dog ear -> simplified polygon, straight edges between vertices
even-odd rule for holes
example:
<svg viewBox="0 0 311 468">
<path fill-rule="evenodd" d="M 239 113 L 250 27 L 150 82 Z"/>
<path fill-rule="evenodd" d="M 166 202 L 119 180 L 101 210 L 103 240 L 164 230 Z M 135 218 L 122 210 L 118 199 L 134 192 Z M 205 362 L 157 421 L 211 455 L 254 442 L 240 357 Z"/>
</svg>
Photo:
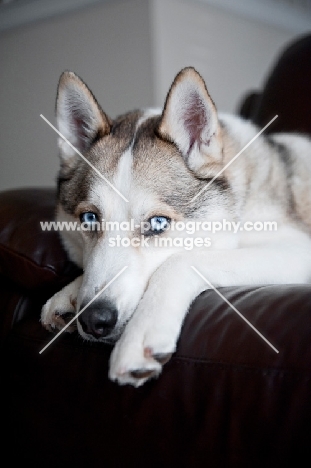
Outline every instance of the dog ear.
<svg viewBox="0 0 311 468">
<path fill-rule="evenodd" d="M 106 135 L 110 132 L 111 122 L 99 105 L 92 93 L 83 81 L 74 73 L 68 71 L 64 71 L 59 80 L 56 103 L 56 119 L 58 128 L 61 134 L 78 150 L 83 154 L 89 149 L 94 141 Z M 69 167 L 78 155 L 70 145 L 60 137 L 58 141 L 62 163 Z"/>
<path fill-rule="evenodd" d="M 206 88 L 204 81 L 198 72 L 192 67 L 183 68 L 176 77 L 168 93 L 158 130 L 160 137 L 174 143 L 181 152 L 188 167 L 201 177 L 209 177 L 215 175 L 221 168 L 222 159 L 221 130 L 219 126 L 216 108 Z"/>
</svg>

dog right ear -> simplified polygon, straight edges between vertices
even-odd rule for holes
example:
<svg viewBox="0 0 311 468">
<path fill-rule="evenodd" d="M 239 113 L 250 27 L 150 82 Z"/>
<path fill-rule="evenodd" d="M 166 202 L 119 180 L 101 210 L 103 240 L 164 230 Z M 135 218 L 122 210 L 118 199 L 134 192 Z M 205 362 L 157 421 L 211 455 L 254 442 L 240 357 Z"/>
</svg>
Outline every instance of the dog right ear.
<svg viewBox="0 0 311 468">
<path fill-rule="evenodd" d="M 187 166 L 200 177 L 211 177 L 218 173 L 222 165 L 222 148 L 221 131 L 215 105 L 208 92 L 204 81 L 198 72 L 192 67 L 183 68 L 176 77 L 168 93 L 162 115 L 158 130 L 159 135 L 164 139 L 173 142 L 178 148 L 182 155 Z"/>
<path fill-rule="evenodd" d="M 109 134 L 111 126 L 111 121 L 100 107 L 92 93 L 83 81 L 74 73 L 68 71 L 64 71 L 59 80 L 56 103 L 56 118 L 58 129 L 63 136 L 70 142 L 72 146 L 82 153 L 87 152 L 95 140 Z M 58 142 L 62 164 L 68 167 L 72 165 L 78 156 L 76 152 L 65 140 L 60 137 Z"/>
</svg>

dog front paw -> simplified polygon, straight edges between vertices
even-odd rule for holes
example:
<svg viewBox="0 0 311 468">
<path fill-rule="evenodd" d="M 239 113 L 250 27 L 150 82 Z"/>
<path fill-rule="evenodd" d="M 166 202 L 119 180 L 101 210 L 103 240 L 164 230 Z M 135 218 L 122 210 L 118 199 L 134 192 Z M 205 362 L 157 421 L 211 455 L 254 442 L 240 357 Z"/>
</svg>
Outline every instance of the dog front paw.
<svg viewBox="0 0 311 468">
<path fill-rule="evenodd" d="M 62 330 L 66 325 L 76 314 L 76 300 L 71 297 L 65 296 L 60 293 L 55 294 L 51 299 L 50 298 L 47 302 L 43 307 L 41 313 L 41 318 L 40 320 L 43 326 L 49 331 L 54 332 L 58 330 Z M 76 323 L 74 320 L 65 330 L 70 333 L 76 330 Z"/>
<path fill-rule="evenodd" d="M 142 385 L 149 380 L 158 377 L 162 370 L 163 365 L 169 361 L 175 349 L 175 342 L 162 334 L 158 336 L 154 330 L 148 334 L 148 332 L 140 336 L 130 333 L 125 328 L 125 331 L 113 349 L 110 359 L 110 363 L 109 378 L 121 385 L 129 384 L 138 387 Z"/>
</svg>

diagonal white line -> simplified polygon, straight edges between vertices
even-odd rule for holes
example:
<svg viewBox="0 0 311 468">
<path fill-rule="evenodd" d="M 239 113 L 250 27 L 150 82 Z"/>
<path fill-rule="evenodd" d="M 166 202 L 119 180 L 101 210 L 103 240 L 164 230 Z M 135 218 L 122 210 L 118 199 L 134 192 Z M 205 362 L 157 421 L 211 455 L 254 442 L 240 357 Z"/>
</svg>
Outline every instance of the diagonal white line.
<svg viewBox="0 0 311 468">
<path fill-rule="evenodd" d="M 212 179 L 186 204 L 188 204 L 192 202 L 201 194 L 213 183 L 215 179 L 219 177 L 225 169 L 231 165 L 255 140 L 265 131 L 267 127 L 271 125 L 273 122 L 278 116 L 279 115 L 275 115 L 275 117 L 270 120 L 268 124 L 267 124 L 239 151 Z"/>
<path fill-rule="evenodd" d="M 54 336 L 54 338 L 38 353 L 41 354 L 49 347 L 51 343 L 55 341 L 58 337 L 61 334 L 70 326 L 72 322 L 74 322 L 77 318 L 91 303 L 109 287 L 125 270 L 129 266 L 126 266 L 121 269 L 119 273 L 112 278 L 89 302 L 66 324 L 64 328 L 57 333 L 58 334 Z"/>
<path fill-rule="evenodd" d="M 129 202 L 129 200 L 112 184 L 106 179 L 104 175 L 100 173 L 97 168 L 88 161 L 78 149 L 74 147 L 66 137 L 41 114 L 40 115 L 40 116 L 57 134 L 75 151 L 92 169 L 110 186 L 124 201 Z"/>
<path fill-rule="evenodd" d="M 227 304 L 245 321 L 262 339 L 277 353 L 279 353 L 279 351 L 261 334 L 244 316 L 226 299 L 209 281 L 193 266 L 190 267 L 210 286 Z"/>
</svg>

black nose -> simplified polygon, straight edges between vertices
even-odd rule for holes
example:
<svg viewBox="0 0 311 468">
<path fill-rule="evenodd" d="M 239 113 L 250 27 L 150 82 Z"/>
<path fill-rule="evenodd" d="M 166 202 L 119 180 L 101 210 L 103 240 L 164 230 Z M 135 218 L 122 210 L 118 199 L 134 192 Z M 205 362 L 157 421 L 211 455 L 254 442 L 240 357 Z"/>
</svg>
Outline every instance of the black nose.
<svg viewBox="0 0 311 468">
<path fill-rule="evenodd" d="M 100 301 L 90 305 L 79 315 L 78 319 L 81 325 L 84 332 L 93 336 L 97 339 L 109 335 L 115 326 L 117 322 L 117 310 L 110 302 L 106 301 Z M 88 302 L 84 302 L 86 303 L 81 305 L 81 310 Z"/>
</svg>

